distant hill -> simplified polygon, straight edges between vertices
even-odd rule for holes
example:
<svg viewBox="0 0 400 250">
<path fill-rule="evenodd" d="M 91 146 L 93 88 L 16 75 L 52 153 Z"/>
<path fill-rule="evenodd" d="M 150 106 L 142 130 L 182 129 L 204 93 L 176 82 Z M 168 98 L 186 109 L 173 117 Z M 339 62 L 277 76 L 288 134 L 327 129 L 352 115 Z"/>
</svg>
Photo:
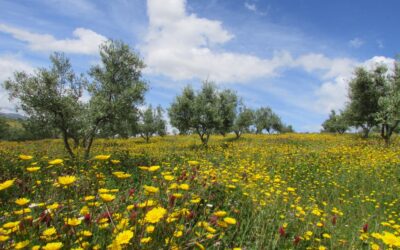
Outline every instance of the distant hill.
<svg viewBox="0 0 400 250">
<path fill-rule="evenodd" d="M 4 113 L 0 112 L 0 117 L 3 117 L 14 120 L 19 120 L 21 119 L 24 120 L 28 118 L 20 114 L 14 113 Z"/>
</svg>

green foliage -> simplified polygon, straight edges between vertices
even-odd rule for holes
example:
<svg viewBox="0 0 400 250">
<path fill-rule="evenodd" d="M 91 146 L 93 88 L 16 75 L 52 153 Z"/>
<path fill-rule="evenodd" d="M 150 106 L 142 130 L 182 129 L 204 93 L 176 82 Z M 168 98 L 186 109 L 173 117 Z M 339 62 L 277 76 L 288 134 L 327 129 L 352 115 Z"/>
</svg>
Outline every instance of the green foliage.
<svg viewBox="0 0 400 250">
<path fill-rule="evenodd" d="M 71 157 L 75 156 L 69 141 L 73 139 L 75 147 L 82 145 L 85 149 L 85 157 L 88 157 L 94 138 L 99 135 L 115 135 L 118 130 L 125 137 L 137 121 L 139 112 L 137 106 L 144 102 L 144 94 L 147 89 L 147 84 L 141 80 L 141 71 L 144 67 L 144 63 L 135 52 L 130 49 L 128 45 L 118 41 L 108 41 L 100 47 L 101 64 L 91 68 L 89 74 L 93 81 L 89 83 L 85 77 L 75 75 L 69 60 L 64 54 L 55 53 L 50 56 L 52 66 L 48 69 L 41 68 L 31 75 L 24 72 L 16 72 L 13 79 L 8 80 L 3 84 L 11 98 L 16 98 L 20 100 L 20 107 L 30 118 L 25 126 L 33 133 L 33 138 L 51 135 L 36 134 L 35 129 L 39 126 L 49 128 L 49 132 L 53 137 L 56 133 L 52 129 L 57 129 L 62 136 L 66 150 Z M 90 96 L 89 102 L 85 103 L 81 101 L 82 94 L 86 89 Z"/>
<path fill-rule="evenodd" d="M 194 101 L 196 96 L 191 86 L 186 86 L 183 90 L 182 95 L 176 97 L 174 101 L 168 110 L 168 114 L 170 118 L 171 125 L 178 129 L 181 134 L 185 134 L 189 133 L 192 127 L 192 123 L 191 120 L 195 113 L 194 108 Z"/>
<path fill-rule="evenodd" d="M 7 123 L 5 119 L 1 117 L 0 118 L 0 139 L 5 139 L 7 138 L 10 127 Z"/>
<path fill-rule="evenodd" d="M 231 132 L 233 127 L 236 115 L 236 109 L 238 105 L 238 98 L 236 94 L 236 93 L 231 90 L 227 89 L 228 90 L 224 90 L 219 93 L 218 110 L 220 119 L 220 123 L 218 128 L 217 129 L 220 134 L 224 136 L 228 133 Z"/>
<path fill-rule="evenodd" d="M 254 111 L 244 106 L 240 106 L 242 107 L 239 107 L 238 114 L 234 122 L 233 130 L 236 135 L 237 138 L 240 138 L 241 135 L 246 132 L 249 132 L 251 124 L 252 125 L 253 125 L 254 119 Z"/>
<path fill-rule="evenodd" d="M 216 86 L 212 83 L 205 81 L 202 86 L 201 90 L 196 93 L 189 86 L 185 88 L 181 96 L 177 96 L 170 108 L 168 112 L 171 120 L 171 124 L 177 128 L 182 132 L 187 133 L 188 131 L 192 131 L 198 134 L 203 144 L 207 144 L 210 136 L 212 133 L 220 131 L 226 131 L 228 126 L 230 127 L 232 117 L 231 116 L 232 101 L 234 93 L 229 91 L 218 92 Z M 225 110 L 222 113 L 219 108 L 223 106 Z M 225 99 L 221 105 L 221 96 Z M 223 117 L 222 115 L 227 115 L 227 117 Z"/>
<path fill-rule="evenodd" d="M 113 41 L 112 40 L 101 45 L 100 50 L 101 64 L 92 67 L 88 74 L 95 80 L 88 85 L 88 91 L 91 96 L 87 109 L 87 118 L 86 116 L 87 130 L 85 133 L 85 155 L 88 157 L 93 140 L 97 133 L 103 129 L 121 128 L 137 121 L 138 114 L 138 110 L 137 106 L 143 103 L 144 99 L 144 94 L 147 90 L 147 84 L 141 80 L 141 71 L 145 66 L 143 62 L 136 53 L 132 51 L 128 45 L 120 41 Z"/>
<path fill-rule="evenodd" d="M 292 125 L 285 125 L 284 123 L 283 127 L 282 127 L 280 132 L 283 133 L 295 133 L 295 131 Z"/>
<path fill-rule="evenodd" d="M 354 74 L 354 78 L 349 82 L 349 95 L 350 101 L 346 109 L 346 119 L 349 121 L 349 125 L 362 128 L 364 133 L 364 137 L 367 137 L 371 129 L 378 124 L 376 117 L 380 109 L 378 102 L 385 92 L 386 83 L 386 79 L 385 75 L 387 71 L 387 68 L 383 66 L 379 66 L 372 71 L 368 71 L 363 68 L 357 68 Z"/>
<path fill-rule="evenodd" d="M 154 135 L 155 134 L 162 136 L 166 135 L 166 123 L 164 119 L 163 118 L 163 110 L 160 105 L 155 109 L 153 110 L 152 106 L 150 105 L 145 111 L 141 113 L 141 118 L 138 126 L 140 135 L 144 138 L 146 142 L 149 142 L 150 137 Z"/>
<path fill-rule="evenodd" d="M 387 82 L 386 90 L 384 96 L 380 97 L 378 103 L 380 110 L 376 116 L 376 121 L 380 123 L 381 127 L 381 137 L 385 140 L 386 144 L 389 144 L 390 138 L 395 130 L 396 130 L 400 122 L 400 67 L 399 62 L 395 62 L 394 73 L 393 75 L 388 77 Z"/>
<path fill-rule="evenodd" d="M 68 138 L 78 138 L 81 125 L 79 118 L 83 110 L 83 106 L 80 100 L 82 95 L 83 87 L 86 81 L 82 76 L 76 76 L 73 70 L 69 60 L 64 54 L 59 53 L 55 53 L 50 56 L 52 66 L 48 69 L 41 68 L 31 75 L 24 72 L 16 72 L 13 79 L 6 80 L 4 84 L 5 89 L 9 92 L 10 98 L 18 98 L 20 101 L 20 108 L 29 116 L 46 120 L 46 123 L 60 131 L 62 135 L 68 153 L 73 156 L 72 150 L 68 142 Z"/>
<path fill-rule="evenodd" d="M 333 110 L 332 109 L 328 119 L 322 124 L 323 130 L 322 132 L 336 133 L 343 134 L 349 127 L 345 118 L 342 112 L 338 114 Z"/>
<path fill-rule="evenodd" d="M 59 135 L 59 131 L 52 126 L 46 119 L 46 117 L 38 117 L 32 116 L 27 119 L 21 122 L 24 130 L 25 139 L 34 140 L 49 138 L 57 138 Z"/>
<path fill-rule="evenodd" d="M 255 120 L 256 134 L 261 133 L 264 129 L 269 133 L 274 132 L 272 131 L 280 132 L 284 126 L 279 116 L 273 112 L 271 108 L 267 107 L 262 107 L 255 111 Z"/>
</svg>

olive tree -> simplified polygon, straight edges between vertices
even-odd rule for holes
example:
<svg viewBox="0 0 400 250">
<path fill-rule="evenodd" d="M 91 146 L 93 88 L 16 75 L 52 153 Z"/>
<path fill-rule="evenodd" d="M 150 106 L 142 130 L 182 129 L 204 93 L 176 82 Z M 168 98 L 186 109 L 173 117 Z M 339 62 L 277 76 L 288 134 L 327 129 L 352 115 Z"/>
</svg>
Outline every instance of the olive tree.
<svg viewBox="0 0 400 250">
<path fill-rule="evenodd" d="M 144 94 L 147 90 L 147 84 L 141 79 L 142 75 L 141 71 L 145 66 L 142 60 L 136 53 L 132 51 L 128 45 L 120 41 L 108 41 L 100 46 L 100 53 L 101 63 L 91 68 L 89 74 L 93 80 L 88 86 L 88 92 L 92 96 L 88 104 L 86 120 L 87 126 L 84 139 L 85 149 L 85 156 L 88 157 L 93 141 L 99 131 L 105 126 L 112 124 L 120 124 L 135 117 L 139 110 L 136 108 L 144 102 Z"/>
<path fill-rule="evenodd" d="M 381 136 L 385 141 L 387 145 L 390 143 L 390 139 L 393 133 L 397 128 L 400 122 L 400 63 L 397 61 L 394 66 L 394 72 L 392 76 L 388 76 L 386 89 L 384 95 L 385 96 L 380 97 L 378 103 L 380 110 L 376 115 L 376 119 L 379 123 L 381 127 Z"/>
<path fill-rule="evenodd" d="M 101 63 L 91 68 L 89 74 L 92 80 L 88 82 L 84 76 L 75 74 L 69 61 L 64 54 L 55 53 L 50 56 L 52 65 L 49 69 L 41 68 L 37 69 L 33 75 L 25 72 L 16 72 L 13 78 L 5 81 L 4 86 L 9 93 L 10 98 L 17 98 L 20 103 L 19 107 L 30 117 L 40 118 L 53 128 L 59 130 L 68 154 L 72 157 L 76 157 L 70 143 L 70 138 L 74 141 L 76 146 L 81 145 L 84 149 L 84 157 L 88 157 L 95 137 L 108 126 L 122 124 L 128 120 L 132 121 L 137 116 L 138 110 L 137 106 L 144 102 L 144 94 L 147 89 L 147 85 L 141 78 L 141 71 L 145 65 L 135 52 L 122 42 L 109 40 L 99 47 Z M 89 102 L 83 102 L 81 97 L 85 89 L 89 95 Z"/>
<path fill-rule="evenodd" d="M 236 111 L 238 104 L 238 99 L 237 95 L 234 91 L 227 89 L 222 91 L 218 94 L 219 99 L 218 102 L 218 115 L 220 119 L 220 123 L 217 129 L 220 134 L 224 136 L 228 133 L 231 132 L 233 127 L 236 116 Z"/>
<path fill-rule="evenodd" d="M 237 139 L 240 138 L 243 133 L 248 132 L 251 125 L 253 124 L 254 120 L 254 111 L 244 106 L 240 106 L 238 110 L 238 113 L 234 122 L 233 129 Z"/>
<path fill-rule="evenodd" d="M 255 116 L 254 121 L 256 129 L 256 134 L 263 133 L 261 132 L 265 129 L 268 133 L 274 132 L 272 131 L 281 132 L 281 131 L 283 127 L 284 126 L 279 116 L 273 112 L 271 108 L 267 107 L 261 107 L 255 111 Z"/>
<path fill-rule="evenodd" d="M 79 118 L 84 111 L 83 104 L 80 100 L 82 93 L 83 87 L 86 81 L 83 77 L 75 74 L 69 61 L 64 54 L 59 53 L 55 53 L 50 56 L 52 66 L 48 69 L 42 68 L 37 69 L 32 75 L 25 72 L 15 72 L 13 78 L 5 81 L 4 86 L 9 93 L 10 99 L 18 98 L 19 102 L 19 106 L 28 116 L 37 117 L 45 117 L 47 123 L 60 131 L 65 147 L 69 155 L 73 158 L 74 154 L 70 145 L 69 139 L 77 140 L 79 137 L 81 122 Z"/>
<path fill-rule="evenodd" d="M 338 115 L 334 110 L 331 110 L 331 112 L 327 120 L 324 121 L 322 125 L 323 129 L 323 131 L 321 132 L 336 133 L 343 134 L 345 131 L 349 129 L 349 127 L 342 112 L 341 111 Z"/>
<path fill-rule="evenodd" d="M 150 137 L 156 134 L 162 136 L 166 134 L 166 123 L 164 119 L 163 118 L 163 110 L 160 105 L 155 109 L 153 109 L 151 105 L 141 113 L 141 117 L 138 126 L 140 135 L 144 138 L 146 142 L 149 142 Z"/>
<path fill-rule="evenodd" d="M 185 134 L 189 133 L 192 128 L 192 118 L 195 112 L 194 107 L 194 102 L 196 95 L 194 91 L 191 86 L 186 86 L 183 90 L 181 95 L 176 97 L 174 101 L 168 110 L 168 114 L 170 118 L 170 122 L 172 126 L 178 129 L 180 134 Z"/>
<path fill-rule="evenodd" d="M 209 138 L 212 133 L 221 132 L 226 133 L 233 124 L 232 116 L 233 117 L 231 109 L 235 110 L 236 106 L 232 104 L 233 100 L 237 100 L 234 93 L 227 90 L 220 92 L 212 82 L 204 81 L 200 90 L 196 92 L 189 86 L 185 87 L 181 95 L 176 97 L 168 111 L 171 123 L 171 125 L 183 132 L 192 132 L 198 134 L 203 144 L 207 145 Z M 224 110 L 221 112 L 222 106 Z"/>
<path fill-rule="evenodd" d="M 384 94 L 386 86 L 386 79 L 385 75 L 387 71 L 387 67 L 379 66 L 373 70 L 369 71 L 361 67 L 355 70 L 353 79 L 349 82 L 349 102 L 345 110 L 346 116 L 350 126 L 361 127 L 363 131 L 363 137 L 368 137 L 369 132 L 373 127 L 377 126 L 379 122 L 377 121 L 376 117 L 380 109 L 378 101 Z"/>
</svg>

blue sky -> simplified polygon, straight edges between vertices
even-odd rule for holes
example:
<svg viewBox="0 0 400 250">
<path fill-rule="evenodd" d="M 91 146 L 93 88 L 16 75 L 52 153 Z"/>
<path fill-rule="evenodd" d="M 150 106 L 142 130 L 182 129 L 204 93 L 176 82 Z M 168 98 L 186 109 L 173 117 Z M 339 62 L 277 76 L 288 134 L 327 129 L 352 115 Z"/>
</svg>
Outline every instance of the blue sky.
<svg viewBox="0 0 400 250">
<path fill-rule="evenodd" d="M 149 83 L 150 89 L 146 96 L 147 103 L 154 105 L 160 104 L 166 108 L 187 83 L 197 88 L 205 78 L 214 81 L 222 88 L 235 89 L 249 107 L 269 106 L 279 114 L 285 123 L 292 124 L 297 131 L 319 131 L 320 125 L 327 116 L 330 109 L 341 109 L 346 102 L 347 84 L 356 66 L 372 67 L 380 62 L 392 66 L 395 55 L 399 53 L 400 36 L 396 29 L 400 20 L 397 12 L 400 8 L 400 2 L 395 0 L 381 1 L 360 0 L 355 1 L 283 0 L 226 0 L 127 0 L 105 1 L 73 0 L 69 1 L 55 0 L 8 1 L 4 0 L 0 2 L 0 81 L 7 79 L 16 70 L 32 71 L 36 67 L 48 66 L 48 56 L 53 51 L 63 51 L 70 57 L 76 71 L 85 72 L 99 60 L 97 53 L 98 45 L 107 38 L 120 39 L 127 43 L 139 53 L 147 65 L 143 78 Z M 4 90 L 0 89 L 0 107 L 3 112 L 13 111 L 16 103 L 10 103 Z"/>
</svg>

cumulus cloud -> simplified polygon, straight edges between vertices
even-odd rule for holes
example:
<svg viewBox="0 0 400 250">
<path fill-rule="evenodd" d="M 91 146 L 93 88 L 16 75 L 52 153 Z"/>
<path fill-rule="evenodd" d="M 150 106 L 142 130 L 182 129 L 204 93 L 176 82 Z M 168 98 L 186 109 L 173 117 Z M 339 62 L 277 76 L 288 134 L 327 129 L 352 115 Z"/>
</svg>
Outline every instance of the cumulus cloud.
<svg viewBox="0 0 400 250">
<path fill-rule="evenodd" d="M 365 42 L 361 39 L 359 38 L 355 38 L 349 41 L 349 45 L 354 48 L 360 48 L 364 43 Z"/>
<path fill-rule="evenodd" d="M 107 38 L 89 29 L 81 28 L 76 28 L 73 32 L 73 38 L 62 39 L 58 40 L 53 36 L 49 34 L 44 34 L 34 33 L 23 29 L 17 28 L 4 24 L 0 24 L 0 32 L 6 33 L 12 35 L 16 39 L 28 43 L 29 49 L 36 51 L 43 51 L 47 52 L 52 51 L 60 51 L 68 53 L 85 54 L 97 54 L 98 52 L 99 45 L 105 41 Z"/>
<path fill-rule="evenodd" d="M 356 60 L 349 58 L 330 58 L 322 54 L 317 54 L 311 53 L 299 57 L 295 62 L 295 65 L 301 67 L 308 72 L 312 72 L 319 71 L 321 72 L 324 79 L 334 78 L 340 75 L 346 75 L 351 74 L 353 69 L 358 63 Z"/>
<path fill-rule="evenodd" d="M 30 64 L 25 62 L 21 59 L 19 57 L 7 55 L 0 55 L 0 112 L 15 112 L 15 102 L 10 102 L 8 98 L 8 94 L 6 92 L 2 87 L 2 83 L 10 77 L 11 77 L 15 71 L 20 71 L 33 72 L 33 68 Z"/>
<path fill-rule="evenodd" d="M 314 112 L 323 114 L 328 112 L 332 109 L 339 109 L 344 106 L 347 96 L 347 86 L 355 67 L 371 65 L 376 62 L 392 63 L 390 59 L 382 57 L 373 58 L 364 62 L 360 62 L 352 58 L 344 57 L 332 58 L 323 54 L 315 53 L 304 54 L 295 58 L 287 51 L 276 52 L 271 58 L 262 58 L 248 54 L 231 52 L 223 50 L 223 45 L 234 39 L 234 35 L 224 28 L 220 21 L 202 18 L 192 13 L 187 13 L 185 0 L 147 0 L 149 23 L 147 35 L 144 42 L 139 46 L 148 67 L 147 72 L 151 74 L 157 74 L 166 76 L 174 80 L 209 79 L 214 80 L 218 83 L 245 83 L 258 78 L 276 77 L 283 70 L 291 68 L 301 69 L 321 79 L 321 83 L 310 96 L 302 97 L 308 109 Z M 361 46 L 362 40 L 357 38 L 351 43 L 356 46 Z M 298 106 L 304 108 L 304 104 L 298 103 Z"/>
<path fill-rule="evenodd" d="M 356 67 L 363 67 L 370 71 L 380 65 L 385 65 L 388 69 L 388 73 L 393 71 L 395 59 L 382 56 L 376 56 L 362 62 L 358 62 L 354 61 L 350 63 L 344 61 L 341 65 L 339 62 L 339 66 L 336 66 L 336 70 L 329 70 L 333 73 L 330 75 L 334 77 L 329 80 L 324 82 L 320 86 L 315 92 L 316 97 L 317 97 L 316 101 L 315 110 L 321 113 L 326 113 L 333 109 L 338 110 L 343 108 L 347 100 L 348 84 L 352 77 L 353 72 Z"/>
<path fill-rule="evenodd" d="M 220 83 L 229 83 L 233 82 L 240 83 L 249 81 L 256 78 L 276 75 L 278 68 L 285 66 L 291 63 L 292 59 L 289 53 L 284 51 L 280 52 L 276 52 L 272 58 L 266 59 L 251 55 L 224 51 L 221 46 L 234 38 L 233 34 L 223 28 L 220 21 L 201 18 L 193 14 L 186 13 L 186 1 L 182 0 L 147 0 L 148 10 L 149 26 L 146 38 L 140 49 L 145 58 L 149 73 L 165 75 L 175 80 L 184 80 L 196 78 L 204 79 L 208 78 L 216 81 Z"/>
</svg>

